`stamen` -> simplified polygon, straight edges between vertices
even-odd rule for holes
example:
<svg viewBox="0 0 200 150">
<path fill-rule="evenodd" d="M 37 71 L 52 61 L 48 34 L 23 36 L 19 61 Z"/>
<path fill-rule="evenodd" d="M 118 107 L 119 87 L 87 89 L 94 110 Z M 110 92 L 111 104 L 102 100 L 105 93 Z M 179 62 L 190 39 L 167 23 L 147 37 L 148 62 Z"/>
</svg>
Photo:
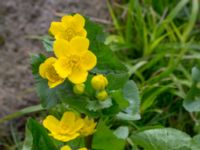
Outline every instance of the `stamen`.
<svg viewBox="0 0 200 150">
<path fill-rule="evenodd" d="M 74 28 L 67 28 L 65 31 L 66 38 L 68 41 L 71 40 L 75 35 L 76 37 L 76 32 L 72 29 Z"/>
</svg>

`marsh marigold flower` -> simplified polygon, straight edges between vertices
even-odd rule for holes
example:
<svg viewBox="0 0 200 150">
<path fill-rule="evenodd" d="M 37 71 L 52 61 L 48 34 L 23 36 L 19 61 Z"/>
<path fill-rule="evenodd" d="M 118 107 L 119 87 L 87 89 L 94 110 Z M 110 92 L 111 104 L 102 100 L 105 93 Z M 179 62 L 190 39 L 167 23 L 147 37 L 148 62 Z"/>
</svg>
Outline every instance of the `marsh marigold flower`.
<svg viewBox="0 0 200 150">
<path fill-rule="evenodd" d="M 64 78 L 61 78 L 56 72 L 53 65 L 55 64 L 56 60 L 56 58 L 52 57 L 49 58 L 44 61 L 45 62 L 41 64 L 39 68 L 39 73 L 41 77 L 47 79 L 48 81 L 48 85 L 51 89 L 52 88 L 60 84 L 64 81 Z"/>
<path fill-rule="evenodd" d="M 65 40 L 69 41 L 75 37 L 78 36 L 82 37 L 86 37 L 87 33 L 85 29 L 84 30 L 85 20 L 80 14 L 76 14 L 74 15 L 67 15 L 62 17 L 61 22 L 52 22 L 50 26 L 49 31 L 56 39 L 59 38 L 65 39 Z"/>
<path fill-rule="evenodd" d="M 64 146 L 59 150 L 71 150 L 70 146 L 66 145 Z"/>
<path fill-rule="evenodd" d="M 66 145 L 64 146 L 59 150 L 73 150 L 69 147 L 71 146 Z M 87 148 L 83 147 L 84 148 L 80 148 L 77 150 L 87 150 Z"/>
<path fill-rule="evenodd" d="M 82 119 L 74 113 L 69 111 L 68 111 L 64 113 L 60 121 L 58 119 L 51 115 L 47 116 L 45 120 L 43 122 L 44 127 L 48 129 L 50 132 L 50 134 L 49 135 L 58 140 L 65 142 L 72 140 L 78 137 L 81 134 L 79 133 L 80 129 L 84 126 L 84 120 Z"/>
<path fill-rule="evenodd" d="M 90 70 L 95 66 L 97 62 L 97 58 L 96 57 L 92 52 L 88 50 L 89 46 L 89 41 L 87 38 L 79 37 L 74 37 L 70 42 L 66 40 L 62 39 L 57 39 L 54 43 L 53 47 L 54 51 L 55 54 L 58 59 L 54 65 L 54 67 L 59 76 L 63 78 L 68 78 L 72 83 L 76 84 L 80 84 L 86 81 L 87 79 L 89 69 Z"/>
<path fill-rule="evenodd" d="M 92 119 L 90 119 L 86 116 L 84 119 L 84 125 L 81 129 L 80 132 L 83 136 L 87 136 L 93 134 L 95 132 L 95 128 L 97 123 Z"/>
<path fill-rule="evenodd" d="M 95 75 L 92 79 L 91 81 L 92 87 L 96 90 L 101 90 L 105 89 L 105 88 L 108 84 L 108 80 L 107 79 L 104 75 L 100 74 L 99 75 Z"/>
<path fill-rule="evenodd" d="M 87 148 L 83 147 L 84 148 L 80 148 L 77 150 L 89 150 Z"/>
</svg>

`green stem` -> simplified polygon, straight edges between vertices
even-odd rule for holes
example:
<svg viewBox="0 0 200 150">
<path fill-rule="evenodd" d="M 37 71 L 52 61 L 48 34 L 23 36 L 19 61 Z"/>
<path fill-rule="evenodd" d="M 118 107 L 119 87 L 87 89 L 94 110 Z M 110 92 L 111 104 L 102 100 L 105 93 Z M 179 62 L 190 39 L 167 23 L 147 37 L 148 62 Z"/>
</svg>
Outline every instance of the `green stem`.
<svg viewBox="0 0 200 150">
<path fill-rule="evenodd" d="M 85 145 L 88 150 L 92 150 L 92 147 L 93 135 L 91 135 L 85 138 Z"/>
<path fill-rule="evenodd" d="M 13 119 L 29 113 L 40 111 L 45 109 L 40 105 L 34 105 L 36 106 L 32 106 L 28 107 L 16 112 L 6 116 L 0 119 L 0 124 Z"/>
</svg>

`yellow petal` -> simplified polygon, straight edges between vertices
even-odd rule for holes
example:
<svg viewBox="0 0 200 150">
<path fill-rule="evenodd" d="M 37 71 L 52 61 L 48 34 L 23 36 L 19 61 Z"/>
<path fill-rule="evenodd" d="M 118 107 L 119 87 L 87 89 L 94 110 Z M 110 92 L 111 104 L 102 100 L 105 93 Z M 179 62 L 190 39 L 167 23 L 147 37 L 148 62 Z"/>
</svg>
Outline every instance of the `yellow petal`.
<svg viewBox="0 0 200 150">
<path fill-rule="evenodd" d="M 65 27 L 66 26 L 70 25 L 73 18 L 71 15 L 66 15 L 62 17 L 61 21 L 64 25 L 65 23 Z"/>
<path fill-rule="evenodd" d="M 71 150 L 70 146 L 66 145 L 67 146 L 63 146 L 60 150 Z"/>
<path fill-rule="evenodd" d="M 49 131 L 53 132 L 57 132 L 58 131 L 59 121 L 58 122 L 57 118 L 53 117 L 55 116 L 50 115 L 46 117 L 43 121 L 43 126 L 49 130 Z"/>
<path fill-rule="evenodd" d="M 42 78 L 46 78 L 45 72 L 46 68 L 46 67 L 45 63 L 42 63 L 39 68 L 39 73 Z"/>
<path fill-rule="evenodd" d="M 85 37 L 85 39 L 87 35 L 87 31 L 83 28 L 81 29 L 77 32 L 77 34 L 78 36 Z"/>
<path fill-rule="evenodd" d="M 72 140 L 78 137 L 79 136 L 81 135 L 79 133 L 75 133 L 75 134 L 67 136 L 64 136 L 62 140 L 65 142 Z"/>
<path fill-rule="evenodd" d="M 88 72 L 79 67 L 79 69 L 77 66 L 75 69 L 74 67 L 71 73 L 68 77 L 68 78 L 72 83 L 76 84 L 80 84 L 86 81 L 87 80 Z"/>
<path fill-rule="evenodd" d="M 88 50 L 89 46 L 89 40 L 87 38 L 81 37 L 75 37 L 70 41 L 71 51 L 75 54 L 76 54 L 80 55 L 84 53 Z"/>
<path fill-rule="evenodd" d="M 85 21 L 84 17 L 79 14 L 75 14 L 73 17 L 73 22 L 81 27 L 84 27 L 85 23 Z"/>
<path fill-rule="evenodd" d="M 60 58 L 61 57 L 66 57 L 70 55 L 71 53 L 70 46 L 68 41 L 63 39 L 56 39 L 53 45 L 54 52 L 56 56 L 56 57 Z"/>
<path fill-rule="evenodd" d="M 60 57 L 56 62 L 54 65 L 54 67 L 57 73 L 60 77 L 64 78 L 69 77 L 67 76 L 71 73 L 71 69 L 72 69 L 68 59 L 65 57 Z"/>
<path fill-rule="evenodd" d="M 82 129 L 80 131 L 81 134 L 85 136 L 87 136 L 93 134 L 95 132 L 95 128 L 97 123 L 92 119 L 90 119 L 87 117 L 85 117 L 84 120 L 84 125 Z"/>
<path fill-rule="evenodd" d="M 74 135 L 63 134 L 51 133 L 53 134 L 48 134 L 51 136 L 56 139 L 60 141 L 65 142 L 72 140 L 78 137 L 80 134 L 78 133 L 72 134 Z"/>
<path fill-rule="evenodd" d="M 46 78 L 46 72 L 48 68 L 52 66 L 53 63 L 55 63 L 56 59 L 57 58 L 51 57 L 47 59 L 40 65 L 39 70 L 39 74 L 44 78 Z"/>
<path fill-rule="evenodd" d="M 64 32 L 65 28 L 61 22 L 52 22 L 49 29 L 49 32 L 55 36 L 56 35 L 60 33 Z"/>
<path fill-rule="evenodd" d="M 83 147 L 84 148 L 80 148 L 77 150 L 87 150 L 87 148 Z"/>
<path fill-rule="evenodd" d="M 74 126 L 73 124 L 73 128 L 69 133 L 69 134 L 73 134 L 79 131 L 84 125 L 84 120 L 82 118 L 78 118 L 75 122 Z"/>
<path fill-rule="evenodd" d="M 64 125 L 68 125 L 66 126 L 70 127 L 72 123 L 73 125 L 71 126 L 73 126 L 75 121 L 76 117 L 75 113 L 68 111 L 69 112 L 65 112 L 62 117 L 60 122 L 61 126 Z"/>
<path fill-rule="evenodd" d="M 55 82 L 48 81 L 48 86 L 51 88 L 53 88 L 60 84 L 64 82 L 64 79 L 61 79 Z"/>
<path fill-rule="evenodd" d="M 97 60 L 96 56 L 90 51 L 88 51 L 84 54 L 83 55 L 81 59 L 81 66 L 86 70 L 90 70 L 94 67 L 96 66 Z"/>
</svg>

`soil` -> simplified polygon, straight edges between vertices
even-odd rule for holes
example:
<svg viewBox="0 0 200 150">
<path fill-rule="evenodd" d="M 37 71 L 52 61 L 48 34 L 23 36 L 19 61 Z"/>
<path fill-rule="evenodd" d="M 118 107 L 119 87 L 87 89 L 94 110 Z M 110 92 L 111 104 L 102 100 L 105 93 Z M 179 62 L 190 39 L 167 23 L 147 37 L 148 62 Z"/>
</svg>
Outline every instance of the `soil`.
<svg viewBox="0 0 200 150">
<path fill-rule="evenodd" d="M 39 41 L 34 40 L 30 38 L 31 36 L 47 34 L 50 22 L 59 18 L 55 14 L 55 12 L 66 13 L 74 13 L 78 12 L 82 14 L 90 17 L 94 17 L 99 19 L 108 20 L 109 16 L 105 0 L 0 0 L 0 65 L 1 63 L 0 72 L 0 118 L 15 111 L 28 106 L 39 103 L 39 101 L 34 89 L 34 82 L 33 77 L 31 73 L 30 60 L 30 54 L 35 53 L 44 52 L 42 45 Z"/>
</svg>

